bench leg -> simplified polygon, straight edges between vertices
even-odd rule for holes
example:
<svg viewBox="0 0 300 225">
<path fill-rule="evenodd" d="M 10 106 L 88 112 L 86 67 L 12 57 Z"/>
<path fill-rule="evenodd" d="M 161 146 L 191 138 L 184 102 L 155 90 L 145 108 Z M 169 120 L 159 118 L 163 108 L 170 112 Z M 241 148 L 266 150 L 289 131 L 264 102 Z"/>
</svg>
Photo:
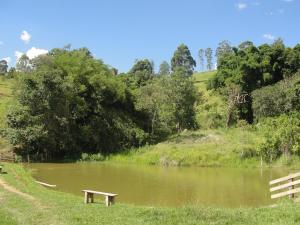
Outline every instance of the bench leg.
<svg viewBox="0 0 300 225">
<path fill-rule="evenodd" d="M 105 196 L 105 202 L 106 206 L 112 206 L 110 205 L 114 204 L 114 196 Z"/>
<path fill-rule="evenodd" d="M 115 202 L 115 197 L 114 196 L 110 196 L 110 201 L 112 206 Z"/>
<path fill-rule="evenodd" d="M 108 206 L 110 205 L 110 201 L 109 196 L 105 196 L 105 205 Z"/>
<path fill-rule="evenodd" d="M 89 203 L 88 202 L 88 194 L 89 193 L 85 192 L 84 201 L 85 204 Z"/>
<path fill-rule="evenodd" d="M 90 202 L 93 203 L 94 201 L 94 194 L 92 193 L 90 193 Z"/>
</svg>

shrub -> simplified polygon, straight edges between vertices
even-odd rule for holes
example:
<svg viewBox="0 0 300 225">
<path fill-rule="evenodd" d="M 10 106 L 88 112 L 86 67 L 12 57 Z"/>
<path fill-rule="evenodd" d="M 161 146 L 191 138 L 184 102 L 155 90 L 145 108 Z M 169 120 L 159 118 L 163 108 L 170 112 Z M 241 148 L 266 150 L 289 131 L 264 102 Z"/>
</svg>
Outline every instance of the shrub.
<svg viewBox="0 0 300 225">
<path fill-rule="evenodd" d="M 289 115 L 282 115 L 278 117 L 272 118 L 267 118 L 262 121 L 262 123 L 257 124 L 257 126 L 262 135 L 263 139 L 259 144 L 257 149 L 262 158 L 267 162 L 270 163 L 274 160 L 283 155 L 287 158 L 291 155 L 295 155 L 300 156 L 300 114 L 298 111 L 297 113 L 293 113 Z"/>
<path fill-rule="evenodd" d="M 104 161 L 105 159 L 105 158 L 101 153 L 95 154 L 82 153 L 81 155 L 81 159 L 79 161 L 83 162 L 98 161 Z"/>
<path fill-rule="evenodd" d="M 289 79 L 284 80 L 274 85 L 265 87 L 257 90 L 252 93 L 253 101 L 253 109 L 255 118 L 258 120 L 262 118 L 267 117 L 277 116 L 281 114 L 288 113 L 292 111 L 300 110 L 300 95 L 299 97 L 300 91 L 300 75 L 298 74 L 293 77 Z"/>
</svg>

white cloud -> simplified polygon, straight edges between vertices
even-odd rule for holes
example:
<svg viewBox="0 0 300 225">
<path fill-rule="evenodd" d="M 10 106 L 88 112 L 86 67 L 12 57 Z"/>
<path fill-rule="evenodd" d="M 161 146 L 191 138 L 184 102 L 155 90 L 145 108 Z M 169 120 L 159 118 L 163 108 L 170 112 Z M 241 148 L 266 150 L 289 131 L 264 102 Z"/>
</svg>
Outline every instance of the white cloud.
<svg viewBox="0 0 300 225">
<path fill-rule="evenodd" d="M 23 53 L 19 51 L 15 51 L 15 56 L 17 61 L 24 53 Z"/>
<path fill-rule="evenodd" d="M 5 57 L 0 60 L 4 60 L 9 64 L 11 62 L 11 58 L 9 57 Z"/>
<path fill-rule="evenodd" d="M 271 34 L 263 34 L 263 38 L 270 40 L 274 40 L 276 37 Z"/>
<path fill-rule="evenodd" d="M 49 51 L 45 49 L 41 49 L 33 47 L 31 48 L 25 53 L 28 57 L 30 59 L 32 59 L 40 55 L 47 54 L 48 52 Z M 19 51 L 15 51 L 15 56 L 17 61 L 24 53 Z"/>
<path fill-rule="evenodd" d="M 238 3 L 237 5 L 236 3 L 236 8 L 241 11 L 242 10 L 246 9 L 247 8 L 247 4 L 245 3 Z"/>
<path fill-rule="evenodd" d="M 22 32 L 20 36 L 20 39 L 25 43 L 27 44 L 27 42 L 28 44 L 31 38 L 31 35 L 26 31 L 25 30 L 23 31 Z"/>
<path fill-rule="evenodd" d="M 45 49 L 41 49 L 33 47 L 27 51 L 26 54 L 30 60 L 31 59 L 32 59 L 40 55 L 47 54 L 48 52 L 49 51 Z"/>
</svg>

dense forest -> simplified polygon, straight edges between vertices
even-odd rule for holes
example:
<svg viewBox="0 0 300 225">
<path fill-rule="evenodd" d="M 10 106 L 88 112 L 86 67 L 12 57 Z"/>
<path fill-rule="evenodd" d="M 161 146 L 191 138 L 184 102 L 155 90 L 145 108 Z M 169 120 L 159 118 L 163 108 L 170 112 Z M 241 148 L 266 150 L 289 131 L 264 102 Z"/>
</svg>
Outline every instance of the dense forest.
<svg viewBox="0 0 300 225">
<path fill-rule="evenodd" d="M 206 119 L 197 119 L 197 114 L 206 109 L 203 94 L 197 90 L 193 76 L 196 63 L 186 45 L 181 44 L 174 53 L 170 63 L 163 61 L 156 74 L 153 62 L 147 59 L 136 60 L 129 72 L 118 74 L 118 70 L 93 57 L 88 48 L 70 49 L 70 47 L 52 49 L 48 54 L 39 56 L 30 60 L 25 54 L 18 60 L 16 67 L 8 70 L 6 62 L 1 61 L 0 73 L 8 79 L 15 79 L 14 102 L 7 114 L 7 128 L 1 132 L 15 147 L 15 151 L 21 156 L 44 161 L 56 159 L 78 158 L 83 153 L 100 153 L 105 155 L 148 144 L 154 144 L 167 139 L 171 135 L 188 130 L 202 129 Z M 300 155 L 300 43 L 293 48 L 285 46 L 282 40 L 278 39 L 274 43 L 257 46 L 247 40 L 236 47 L 225 41 L 221 42 L 216 50 L 217 73 L 207 82 L 207 89 L 224 99 L 224 107 L 225 115 L 216 115 L 210 127 L 216 128 L 221 127 L 228 128 L 245 124 L 260 132 L 265 138 L 257 146 L 256 154 L 251 153 L 262 158 L 267 162 L 271 162 L 282 155 Z M 213 70 L 213 49 L 207 48 L 198 51 L 200 66 L 204 69 L 204 58 L 206 58 L 206 70 Z"/>
</svg>

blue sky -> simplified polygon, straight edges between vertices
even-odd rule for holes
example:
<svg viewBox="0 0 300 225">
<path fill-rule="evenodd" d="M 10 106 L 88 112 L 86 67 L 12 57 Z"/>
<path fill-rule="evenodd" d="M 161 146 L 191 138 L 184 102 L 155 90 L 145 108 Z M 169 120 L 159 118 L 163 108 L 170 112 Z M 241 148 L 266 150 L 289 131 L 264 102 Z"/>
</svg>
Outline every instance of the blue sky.
<svg viewBox="0 0 300 225">
<path fill-rule="evenodd" d="M 299 17 L 300 7 L 300 0 L 178 0 L 83 0 L 52 0 L 44 1 L 28 0 L 24 1 L 8 0 L 0 0 L 0 59 L 5 58 L 10 61 L 10 67 L 15 64 L 16 56 L 26 52 L 31 58 L 55 47 L 62 47 L 70 43 L 73 48 L 88 47 L 95 57 L 102 59 L 105 63 L 117 68 L 122 72 L 128 71 L 133 64 L 135 59 L 148 58 L 154 61 L 156 69 L 163 60 L 170 60 L 175 49 L 181 43 L 187 44 L 196 60 L 198 49 L 210 47 L 215 49 L 218 43 L 223 40 L 229 40 L 234 46 L 245 40 L 252 40 L 255 44 L 270 43 L 277 37 L 282 37 L 288 46 L 293 46 L 300 41 Z"/>
</svg>

